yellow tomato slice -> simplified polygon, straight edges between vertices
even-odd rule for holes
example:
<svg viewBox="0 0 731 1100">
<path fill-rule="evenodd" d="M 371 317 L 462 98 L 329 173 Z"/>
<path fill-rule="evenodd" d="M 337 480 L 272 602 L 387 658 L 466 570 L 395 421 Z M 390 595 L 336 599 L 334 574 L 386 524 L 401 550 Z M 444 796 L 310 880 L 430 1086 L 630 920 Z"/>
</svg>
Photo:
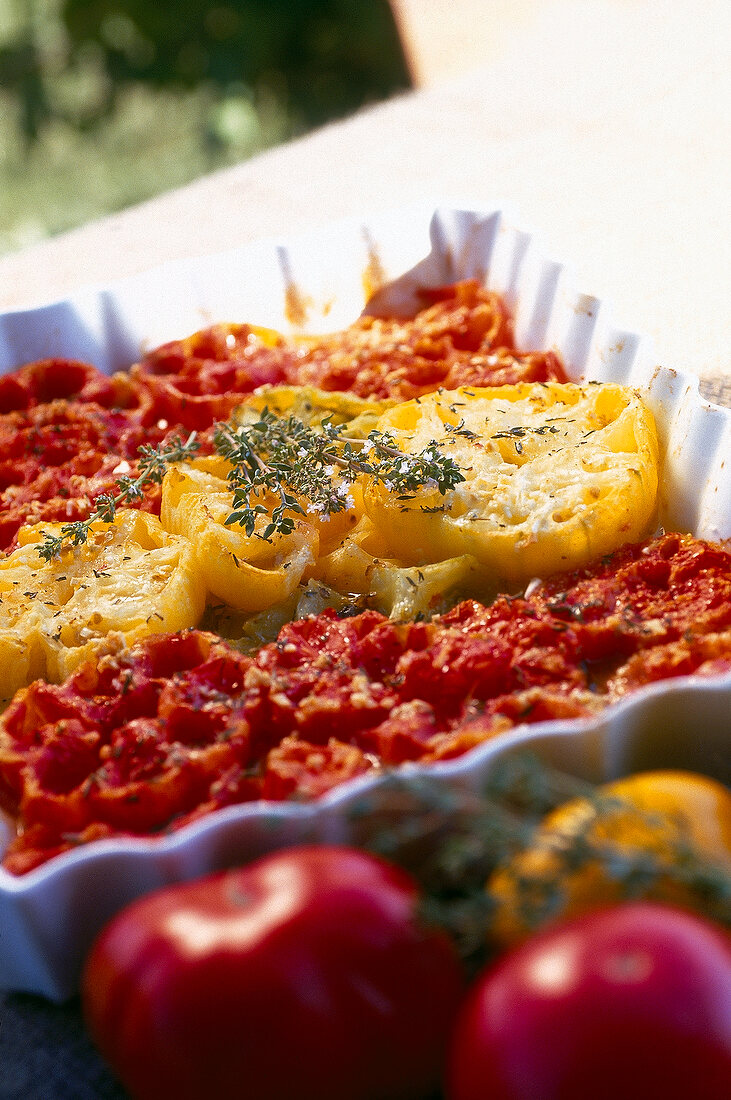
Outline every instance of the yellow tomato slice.
<svg viewBox="0 0 731 1100">
<path fill-rule="evenodd" d="M 635 390 L 617 385 L 544 383 L 438 392 L 391 408 L 378 421 L 378 430 L 390 433 L 406 457 L 433 447 L 454 459 L 466 479 L 444 495 L 429 487 L 408 499 L 387 484 L 369 483 L 364 492 L 365 510 L 389 546 L 415 565 L 470 553 L 490 576 L 511 585 L 583 564 L 648 533 L 655 515 L 658 479 L 658 444 L 653 418 Z"/>
<path fill-rule="evenodd" d="M 468 555 L 422 566 L 409 566 L 402 561 L 384 556 L 384 546 L 368 517 L 362 517 L 349 537 L 332 551 L 320 557 L 312 571 L 312 576 L 342 595 L 355 594 L 368 595 L 368 604 L 395 619 L 412 619 L 418 616 L 430 616 L 446 609 L 463 596 L 477 592 L 480 587 L 480 569 L 475 559 Z"/>
<path fill-rule="evenodd" d="M 388 408 L 394 405 L 395 401 L 363 398 L 346 392 L 322 390 L 312 386 L 265 386 L 258 389 L 244 400 L 236 419 L 246 421 L 249 408 L 261 411 L 266 408 L 280 417 L 292 415 L 307 425 L 319 425 L 325 418 L 337 424 L 348 424 L 348 434 L 363 439 L 376 425 L 378 417 Z"/>
<path fill-rule="evenodd" d="M 0 663 L 0 697 L 9 698 L 15 690 L 39 676 L 59 682 L 110 639 L 116 644 L 130 644 L 148 634 L 174 631 L 196 625 L 204 609 L 205 590 L 195 572 L 193 551 L 188 541 L 166 533 L 157 518 L 136 510 L 120 510 L 113 524 L 93 523 L 86 543 L 65 549 L 57 560 L 45 563 L 38 554 L 38 544 L 48 534 L 59 534 L 62 525 L 46 523 L 22 528 L 17 549 L 0 561 L 0 653 L 8 659 Z M 27 659 L 14 662 L 10 659 L 20 636 L 27 646 Z"/>
<path fill-rule="evenodd" d="M 166 530 L 182 535 L 191 543 L 199 577 L 206 591 L 229 606 L 242 611 L 261 611 L 286 599 L 298 585 L 307 567 L 314 563 L 319 547 L 318 521 L 307 522 L 293 512 L 294 528 L 290 535 L 275 534 L 269 539 L 261 537 L 270 519 L 264 515 L 258 517 L 255 533 L 248 535 L 243 527 L 225 524 L 233 509 L 231 489 L 221 473 L 220 460 L 202 460 L 174 467 L 165 475 L 162 492 L 161 521 Z M 271 509 L 279 503 L 273 497 L 262 502 Z"/>
</svg>

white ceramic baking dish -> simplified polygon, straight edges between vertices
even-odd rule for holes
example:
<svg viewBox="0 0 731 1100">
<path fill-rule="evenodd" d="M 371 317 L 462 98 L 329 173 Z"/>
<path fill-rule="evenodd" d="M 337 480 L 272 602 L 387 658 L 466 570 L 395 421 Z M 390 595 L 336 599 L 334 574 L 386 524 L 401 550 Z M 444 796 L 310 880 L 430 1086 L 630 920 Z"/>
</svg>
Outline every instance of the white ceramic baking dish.
<svg viewBox="0 0 731 1100">
<path fill-rule="evenodd" d="M 702 400 L 695 377 L 656 363 L 646 338 L 614 328 L 608 305 L 576 289 L 566 266 L 544 255 L 537 240 L 501 210 L 414 209 L 333 225 L 329 230 L 281 242 L 265 241 L 219 255 L 168 265 L 108 286 L 85 290 L 66 300 L 0 316 L 0 372 L 49 355 L 88 360 L 108 373 L 131 365 L 143 350 L 217 321 L 245 321 L 284 330 L 322 331 L 340 328 L 357 317 L 371 292 L 396 308 L 408 308 L 415 288 L 475 276 L 505 295 L 514 312 L 517 344 L 524 349 L 555 348 L 561 353 L 571 378 L 623 382 L 639 387 L 656 418 L 663 460 L 659 523 L 714 540 L 731 537 L 731 411 Z M 75 991 L 83 958 L 94 935 L 112 914 L 144 891 L 254 857 L 277 846 L 308 839 L 341 841 L 365 836 L 389 791 L 388 775 L 348 783 L 313 805 L 253 803 L 227 809 L 163 839 L 102 841 L 65 854 L 19 879 L 0 869 L 0 987 L 39 993 L 61 1001 Z M 504 755 L 529 747 L 549 763 L 596 782 L 650 766 L 689 766 L 731 783 L 731 674 L 713 678 L 687 677 L 645 688 L 592 719 L 520 727 L 463 757 L 428 769 L 439 782 L 478 785 Z"/>
</svg>

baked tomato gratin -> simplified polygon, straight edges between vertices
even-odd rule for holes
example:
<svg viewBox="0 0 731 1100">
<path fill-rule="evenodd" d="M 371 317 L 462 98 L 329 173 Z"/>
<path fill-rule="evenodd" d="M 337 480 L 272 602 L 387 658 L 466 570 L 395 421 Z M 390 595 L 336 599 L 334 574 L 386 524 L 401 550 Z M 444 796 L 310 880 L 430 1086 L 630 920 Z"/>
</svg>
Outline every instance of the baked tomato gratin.
<svg viewBox="0 0 731 1100">
<path fill-rule="evenodd" d="M 473 280 L 423 292 L 423 308 L 411 319 L 364 316 L 342 333 L 296 339 L 244 324 L 218 325 L 152 351 L 128 371 L 107 377 L 88 364 L 59 359 L 32 363 L 0 379 L 0 693 L 0 805 L 16 826 L 3 865 L 20 875 L 68 848 L 105 836 L 162 834 L 223 806 L 257 799 L 313 799 L 352 777 L 405 762 L 452 758 L 519 724 L 587 716 L 647 683 L 685 674 L 713 675 L 731 668 L 731 555 L 728 548 L 679 533 L 657 533 L 658 445 L 653 417 L 637 392 L 623 385 L 568 382 L 556 353 L 518 351 L 505 302 Z"/>
</svg>

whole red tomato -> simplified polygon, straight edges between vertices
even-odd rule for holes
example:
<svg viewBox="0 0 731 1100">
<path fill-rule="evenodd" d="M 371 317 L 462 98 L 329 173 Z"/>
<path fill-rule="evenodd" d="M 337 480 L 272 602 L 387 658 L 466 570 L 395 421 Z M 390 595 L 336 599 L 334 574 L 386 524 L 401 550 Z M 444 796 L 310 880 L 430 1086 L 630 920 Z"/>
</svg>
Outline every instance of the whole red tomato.
<svg viewBox="0 0 731 1100">
<path fill-rule="evenodd" d="M 137 1100 L 223 1100 L 246 1097 L 256 1100 L 377 1100 L 424 1096 L 439 1079 L 451 1024 L 462 995 L 462 970 L 452 944 L 444 935 L 421 924 L 416 913 L 419 892 L 409 875 L 366 853 L 341 847 L 297 847 L 264 858 L 247 867 L 154 892 L 120 913 L 95 941 L 83 974 L 82 999 L 90 1032 L 123 1083 Z"/>
<path fill-rule="evenodd" d="M 449 1062 L 447 1100 L 673 1100 L 727 1100 L 731 1095 L 731 942 L 722 929 L 686 913 L 654 904 L 631 903 L 587 916 L 540 934 L 498 962 L 477 980 L 458 1016 Z"/>
</svg>

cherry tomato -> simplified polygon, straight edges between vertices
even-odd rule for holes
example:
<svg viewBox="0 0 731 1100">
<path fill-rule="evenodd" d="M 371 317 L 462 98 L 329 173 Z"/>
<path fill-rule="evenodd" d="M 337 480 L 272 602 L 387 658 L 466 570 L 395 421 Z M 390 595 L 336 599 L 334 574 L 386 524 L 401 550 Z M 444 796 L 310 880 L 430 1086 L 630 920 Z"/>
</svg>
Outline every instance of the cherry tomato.
<svg viewBox="0 0 731 1100">
<path fill-rule="evenodd" d="M 731 941 L 723 929 L 689 913 L 656 904 L 638 902 L 599 911 L 541 933 L 501 959 L 476 980 L 458 1016 L 449 1060 L 447 1100 L 578 1100 L 727 1100 L 731 1095 Z"/>
<path fill-rule="evenodd" d="M 94 943 L 83 974 L 82 999 L 90 1032 L 125 1086 L 137 1100 L 205 1100 L 249 1097 L 264 1100 L 382 1100 L 425 1096 L 440 1078 L 451 1023 L 463 993 L 463 973 L 453 946 L 443 933 L 424 926 L 417 915 L 418 888 L 407 874 L 364 852 L 332 846 L 294 848 L 270 855 L 244 868 L 156 891 L 120 913 Z"/>
</svg>

